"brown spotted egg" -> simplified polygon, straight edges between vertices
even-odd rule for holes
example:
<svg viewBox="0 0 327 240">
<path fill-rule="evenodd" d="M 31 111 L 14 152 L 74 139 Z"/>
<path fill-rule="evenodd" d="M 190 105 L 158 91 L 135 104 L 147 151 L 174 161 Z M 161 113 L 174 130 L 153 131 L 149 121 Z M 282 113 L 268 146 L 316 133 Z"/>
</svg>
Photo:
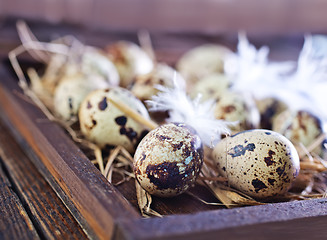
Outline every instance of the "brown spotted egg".
<svg viewBox="0 0 327 240">
<path fill-rule="evenodd" d="M 182 56 L 179 60 L 176 65 L 177 70 L 179 71 L 186 80 L 186 81 L 192 85 L 199 80 L 204 77 L 210 75 L 214 73 L 224 73 L 224 61 L 227 55 L 231 53 L 231 50 L 224 46 L 216 44 L 203 44 L 188 51 L 184 54 Z"/>
<path fill-rule="evenodd" d="M 223 139 L 214 147 L 213 155 L 219 174 L 227 178 L 229 185 L 243 192 L 248 195 L 259 199 L 272 197 L 284 194 L 288 190 L 298 174 L 300 169 L 299 157 L 295 148 L 289 140 L 280 134 L 269 130 L 256 129 L 245 131 Z"/>
<path fill-rule="evenodd" d="M 156 95 L 159 91 L 155 86 L 159 85 L 167 87 L 172 88 L 174 84 L 173 82 L 174 78 L 178 85 L 179 86 L 184 89 L 185 87 L 185 81 L 183 77 L 171 67 L 165 64 L 161 63 L 157 63 L 155 67 L 152 72 L 144 75 L 137 75 L 131 90 L 136 97 L 143 101 L 148 100 L 152 98 L 152 96 Z"/>
<path fill-rule="evenodd" d="M 263 98 L 265 99 L 257 100 L 256 103 L 257 107 L 260 113 L 260 128 L 265 129 L 272 129 L 272 125 L 274 120 L 279 114 L 287 109 L 287 105 L 281 101 L 275 98 Z"/>
<path fill-rule="evenodd" d="M 201 80 L 196 82 L 192 89 L 190 93 L 190 96 L 194 98 L 200 93 L 202 95 L 201 100 L 205 101 L 206 100 L 219 98 L 226 90 L 230 87 L 231 83 L 229 79 L 226 75 L 219 73 L 214 73 L 202 78 Z"/>
<path fill-rule="evenodd" d="M 110 60 L 108 56 L 103 52 L 98 49 L 91 47 L 87 47 L 84 52 L 81 61 L 81 70 L 86 74 L 92 75 L 96 76 L 101 77 L 107 81 L 110 85 L 111 86 L 118 86 L 120 81 L 118 72 L 115 66 Z"/>
<path fill-rule="evenodd" d="M 117 69 L 120 77 L 120 86 L 124 87 L 128 87 L 131 83 L 135 76 L 142 74 L 146 74 L 150 73 L 153 69 L 154 65 L 152 60 L 145 51 L 136 44 L 131 42 L 125 41 L 120 41 L 108 46 L 107 51 L 109 57 L 113 62 Z"/>
<path fill-rule="evenodd" d="M 195 181 L 200 171 L 203 161 L 203 148 L 201 140 L 193 128 L 185 124 L 179 123 L 170 123 L 161 126 L 148 133 L 142 140 L 137 148 L 134 158 L 134 172 L 137 180 L 144 189 L 151 194 L 163 197 L 171 197 L 182 193 L 188 189 Z"/>
<path fill-rule="evenodd" d="M 306 147 L 310 146 L 323 132 L 322 128 L 322 124 L 320 120 L 315 116 L 305 111 L 300 111 L 294 112 L 287 110 L 281 113 L 274 119 L 272 129 L 273 130 L 280 133 L 289 139 L 292 143 L 297 144 L 301 143 Z M 317 154 L 322 154 L 322 145 L 314 149 Z"/>
<path fill-rule="evenodd" d="M 225 91 L 220 97 L 216 98 L 216 103 L 214 109 L 214 115 L 216 119 L 223 119 L 231 122 L 235 122 L 235 125 L 231 127 L 231 130 L 237 132 L 245 130 L 252 129 L 258 127 L 260 119 L 260 115 L 258 109 L 256 108 L 254 100 L 249 96 L 234 92 L 229 91 Z"/>
<path fill-rule="evenodd" d="M 127 105 L 131 108 L 136 111 L 144 117 L 149 119 L 148 113 L 142 102 L 138 99 L 129 91 L 119 87 L 114 88 L 111 88 L 96 90 L 87 95 L 80 106 L 79 113 L 80 128 L 83 134 L 86 138 L 100 146 L 102 148 L 109 146 L 115 146 L 120 145 L 126 148 L 130 152 L 134 152 L 136 146 L 139 142 L 148 132 L 145 127 L 128 116 L 109 101 L 110 98 L 117 102 L 121 102 Z"/>
<path fill-rule="evenodd" d="M 58 117 L 64 120 L 68 120 L 73 117 L 77 116 L 79 107 L 81 103 L 88 94 L 92 91 L 96 89 L 106 88 L 109 87 L 109 83 L 105 80 L 100 77 L 94 76 L 87 76 L 82 74 L 65 75 L 60 81 L 55 90 L 53 100 L 54 111 Z"/>
</svg>

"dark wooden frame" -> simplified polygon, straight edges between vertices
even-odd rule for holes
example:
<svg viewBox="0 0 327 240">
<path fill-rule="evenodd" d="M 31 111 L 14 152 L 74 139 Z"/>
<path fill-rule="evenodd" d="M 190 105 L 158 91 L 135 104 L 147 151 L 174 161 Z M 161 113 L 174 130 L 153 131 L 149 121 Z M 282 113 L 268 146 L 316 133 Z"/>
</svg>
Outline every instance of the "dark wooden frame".
<svg viewBox="0 0 327 240">
<path fill-rule="evenodd" d="M 69 137 L 62 128 L 55 123 L 48 120 L 38 108 L 25 99 L 13 76 L 9 75 L 4 65 L 0 65 L 0 115 L 17 140 L 64 203 L 91 239 L 161 239 L 178 238 L 182 239 L 217 238 L 239 239 L 243 238 L 252 239 L 274 239 L 278 238 L 289 239 L 289 237 L 301 239 L 322 239 L 327 233 L 327 199 L 322 199 L 290 202 L 286 203 L 275 203 L 262 206 L 247 207 L 232 209 L 223 209 L 200 212 L 193 214 L 172 215 L 161 218 L 154 218 L 144 219 L 140 215 L 114 186 L 107 181 Z"/>
</svg>

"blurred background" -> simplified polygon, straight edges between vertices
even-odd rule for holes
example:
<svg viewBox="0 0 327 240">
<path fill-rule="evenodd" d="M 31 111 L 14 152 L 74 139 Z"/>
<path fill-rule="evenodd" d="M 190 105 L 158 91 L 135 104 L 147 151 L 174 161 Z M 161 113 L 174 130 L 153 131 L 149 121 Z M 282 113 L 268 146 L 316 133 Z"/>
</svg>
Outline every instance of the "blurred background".
<svg viewBox="0 0 327 240">
<path fill-rule="evenodd" d="M 53 23 L 68 23 L 90 27 L 94 29 L 107 29 L 130 30 L 144 28 L 151 30 L 181 32 L 204 32 L 210 34 L 233 32 L 243 29 L 252 34 L 280 34 L 309 32 L 327 32 L 327 0 L 276 0 L 272 1 L 264 0 L 0 0 L 0 13 L 1 19 L 8 17 L 15 17 Z"/>
<path fill-rule="evenodd" d="M 276 0 L 272 1 L 264 0 L 0 0 L 0 42 L 2 46 L 0 53 L 19 44 L 19 41 L 14 43 L 12 39 L 18 39 L 15 24 L 18 19 L 26 20 L 28 25 L 40 41 L 48 41 L 63 35 L 72 34 L 85 43 L 96 46 L 104 46 L 114 41 L 123 39 L 138 42 L 137 34 L 139 30 L 146 29 L 150 32 L 153 45 L 157 52 L 161 52 L 165 61 L 173 62 L 187 50 L 201 44 L 211 42 L 224 44 L 234 49 L 237 43 L 237 35 L 240 30 L 246 31 L 247 35 L 252 43 L 257 46 L 268 45 L 271 49 L 270 58 L 274 60 L 294 59 L 302 47 L 304 33 L 318 33 L 323 34 L 327 33 L 327 0 Z M 175 54 L 172 58 L 170 52 Z M 8 46 L 9 41 L 12 45 Z"/>
</svg>

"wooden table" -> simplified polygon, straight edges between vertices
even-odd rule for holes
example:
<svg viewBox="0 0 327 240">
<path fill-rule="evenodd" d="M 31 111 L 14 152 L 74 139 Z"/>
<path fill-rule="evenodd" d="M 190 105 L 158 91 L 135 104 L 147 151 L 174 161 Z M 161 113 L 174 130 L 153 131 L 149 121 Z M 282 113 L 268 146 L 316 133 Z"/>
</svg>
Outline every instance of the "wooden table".
<svg viewBox="0 0 327 240">
<path fill-rule="evenodd" d="M 87 239 L 86 235 L 59 198 L 29 159 L 14 139 L 2 121 L 0 121 L 0 194 L 0 239 L 7 239 Z"/>
<path fill-rule="evenodd" d="M 53 190 L 13 137 L 6 125 L 1 120 L 0 116 L 0 214 L 0 239 L 87 239 L 86 234 L 67 209 L 61 200 Z M 14 28 L 1 28 L 0 33 L 0 60 L 2 65 L 8 53 L 18 42 L 9 41 L 15 32 Z"/>
</svg>

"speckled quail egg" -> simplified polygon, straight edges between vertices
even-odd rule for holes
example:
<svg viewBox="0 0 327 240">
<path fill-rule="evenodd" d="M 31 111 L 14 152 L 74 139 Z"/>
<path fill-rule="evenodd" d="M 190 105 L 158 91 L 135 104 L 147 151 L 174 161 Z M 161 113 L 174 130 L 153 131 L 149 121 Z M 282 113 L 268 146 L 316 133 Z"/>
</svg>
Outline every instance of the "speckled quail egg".
<svg viewBox="0 0 327 240">
<path fill-rule="evenodd" d="M 322 128 L 322 124 L 320 120 L 315 116 L 305 111 L 299 111 L 295 112 L 288 110 L 281 113 L 274 119 L 272 129 L 275 131 L 280 133 L 286 137 L 290 140 L 295 144 L 299 144 L 300 143 L 307 147 L 315 141 L 323 132 Z M 316 153 L 321 154 L 322 150 L 322 145 L 314 150 Z"/>
<path fill-rule="evenodd" d="M 73 53 L 67 57 L 66 55 L 58 54 L 53 54 L 42 78 L 42 82 L 45 88 L 50 94 L 54 94 L 56 88 L 62 78 L 69 78 L 75 75 L 82 74 L 96 78 L 102 78 L 107 81 L 110 86 L 115 86 L 119 85 L 119 76 L 118 72 L 116 68 L 109 58 L 101 51 L 93 47 L 84 47 L 82 52 Z"/>
<path fill-rule="evenodd" d="M 130 152 L 134 152 L 136 146 L 139 142 L 148 132 L 145 127 L 128 116 L 109 101 L 109 99 L 126 104 L 145 118 L 149 119 L 148 113 L 142 102 L 138 99 L 129 91 L 119 87 L 103 89 L 96 90 L 87 95 L 80 106 L 79 113 L 80 128 L 85 137 L 102 148 L 109 146 L 115 146 L 120 145 L 127 149 Z"/>
<path fill-rule="evenodd" d="M 196 82 L 192 89 L 190 93 L 190 96 L 194 98 L 200 93 L 202 95 L 201 100 L 206 100 L 219 98 L 230 86 L 231 83 L 228 77 L 223 74 L 219 73 L 214 73 L 200 79 L 200 80 Z"/>
<path fill-rule="evenodd" d="M 147 135 L 143 139 L 137 148 L 134 158 L 134 172 L 137 180 L 144 189 L 151 194 L 162 197 L 171 197 L 182 193 L 188 189 L 195 181 L 200 171 L 203 161 L 203 148 L 201 140 L 193 128 L 183 123 L 169 123 L 161 126 L 153 130 Z"/>
<path fill-rule="evenodd" d="M 232 52 L 224 46 L 216 44 L 205 44 L 194 48 L 186 52 L 179 60 L 176 65 L 177 69 L 188 82 L 192 84 L 204 77 L 213 73 L 224 73 L 224 60 L 226 56 Z"/>
<path fill-rule="evenodd" d="M 79 73 L 80 74 L 67 75 L 62 78 L 56 88 L 54 94 L 53 101 L 54 111 L 58 117 L 64 120 L 68 120 L 73 117 L 77 115 L 79 107 L 81 103 L 88 94 L 92 91 L 96 89 L 106 88 L 109 87 L 109 83 L 101 77 L 93 76 L 87 76 L 83 74 Z"/>
<path fill-rule="evenodd" d="M 245 131 L 223 139 L 214 147 L 213 155 L 219 174 L 227 178 L 229 185 L 243 192 L 248 195 L 258 199 L 269 198 L 283 194 L 287 191 L 298 174 L 300 169 L 299 157 L 295 148 L 289 140 L 280 134 L 269 130 L 256 129 Z"/>
<path fill-rule="evenodd" d="M 238 122 L 234 126 L 230 126 L 232 131 L 239 131 L 251 129 L 255 128 L 259 125 L 260 117 L 259 112 L 255 105 L 254 101 L 251 97 L 237 92 L 225 91 L 221 96 L 217 98 L 214 110 L 214 114 L 217 119 L 223 119 L 227 121 L 234 122 Z"/>
<path fill-rule="evenodd" d="M 107 52 L 109 56 L 115 65 L 119 73 L 120 77 L 120 86 L 125 87 L 129 86 L 136 75 L 146 74 L 150 73 L 153 69 L 154 65 L 152 60 L 147 54 L 147 53 L 134 43 L 126 41 L 120 41 L 107 47 Z"/>
<path fill-rule="evenodd" d="M 98 75 L 104 78 L 110 85 L 111 86 L 118 86 L 120 81 L 118 72 L 115 66 L 111 61 L 107 55 L 101 51 L 95 48 L 91 47 L 87 47 L 84 52 L 82 57 L 81 64 L 81 69 L 85 74 L 94 75 Z"/>
<path fill-rule="evenodd" d="M 260 113 L 260 127 L 263 129 L 272 129 L 272 125 L 274 120 L 279 114 L 287 109 L 287 105 L 281 101 L 275 98 L 265 98 L 263 99 L 257 100 L 256 103 L 258 109 Z"/>
<path fill-rule="evenodd" d="M 174 78 L 177 82 L 178 86 L 185 89 L 185 80 L 176 70 L 171 67 L 167 65 L 162 63 L 157 63 L 152 72 L 144 75 L 138 75 L 135 80 L 133 86 L 131 90 L 135 96 L 142 100 L 149 100 L 152 96 L 157 94 L 159 90 L 155 86 L 159 85 L 167 87 L 172 88 L 174 84 L 173 82 Z"/>
</svg>

